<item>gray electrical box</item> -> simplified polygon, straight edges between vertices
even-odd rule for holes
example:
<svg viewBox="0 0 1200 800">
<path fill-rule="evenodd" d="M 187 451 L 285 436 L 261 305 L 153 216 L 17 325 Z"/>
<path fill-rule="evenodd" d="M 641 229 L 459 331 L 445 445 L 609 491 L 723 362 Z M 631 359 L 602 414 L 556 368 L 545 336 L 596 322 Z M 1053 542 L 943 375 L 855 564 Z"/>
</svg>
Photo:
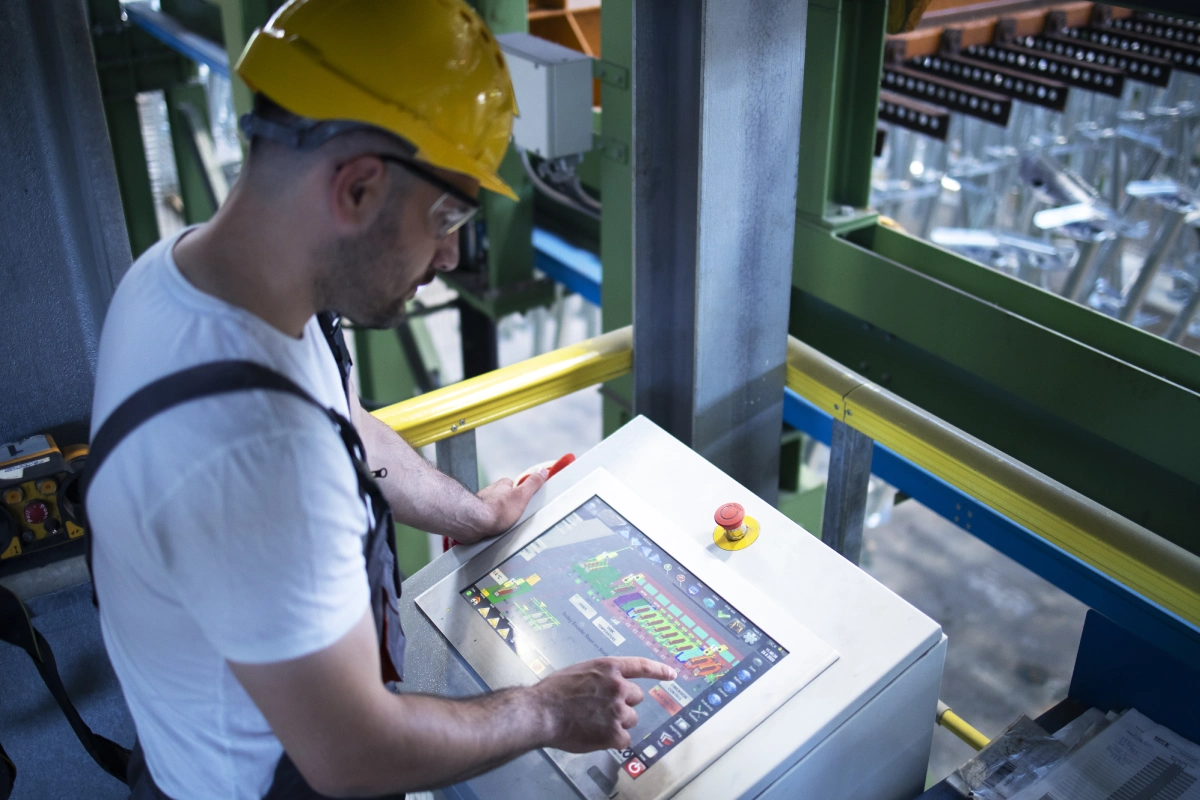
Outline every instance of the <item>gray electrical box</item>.
<svg viewBox="0 0 1200 800">
<path fill-rule="evenodd" d="M 519 115 L 514 121 L 513 138 L 518 146 L 540 157 L 550 159 L 582 153 L 592 149 L 592 58 L 576 51 L 525 33 L 508 33 L 496 37 L 506 57 L 515 92 Z"/>
</svg>

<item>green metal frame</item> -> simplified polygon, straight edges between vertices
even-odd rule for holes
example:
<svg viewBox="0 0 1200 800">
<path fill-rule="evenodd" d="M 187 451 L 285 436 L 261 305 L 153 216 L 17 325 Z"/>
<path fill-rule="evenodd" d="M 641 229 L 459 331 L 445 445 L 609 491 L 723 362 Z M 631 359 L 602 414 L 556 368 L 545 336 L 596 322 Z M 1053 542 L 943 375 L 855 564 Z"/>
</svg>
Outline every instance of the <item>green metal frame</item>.
<svg viewBox="0 0 1200 800">
<path fill-rule="evenodd" d="M 600 161 L 600 192 L 604 203 L 600 231 L 600 253 L 604 274 L 602 289 L 602 328 L 606 333 L 632 324 L 633 288 L 633 204 L 632 166 L 628 155 L 624 160 L 608 155 L 613 147 L 606 147 Z M 601 37 L 604 61 L 633 73 L 632 39 L 633 23 L 633 0 L 604 0 L 601 16 Z M 622 145 L 626 154 L 632 152 L 633 96 L 629 81 L 624 87 L 604 80 L 601 85 L 602 109 L 600 137 L 607 143 Z M 605 384 L 606 395 L 603 401 L 603 434 L 605 438 L 631 419 L 630 409 L 633 393 L 632 376 L 625 376 Z"/>
<path fill-rule="evenodd" d="M 882 225 L 866 207 L 887 6 L 884 0 L 811 0 L 809 17 L 791 333 L 932 413 L 1193 552 L 1200 549 L 1200 375 L 1200 356 L 1057 296 Z"/>
</svg>

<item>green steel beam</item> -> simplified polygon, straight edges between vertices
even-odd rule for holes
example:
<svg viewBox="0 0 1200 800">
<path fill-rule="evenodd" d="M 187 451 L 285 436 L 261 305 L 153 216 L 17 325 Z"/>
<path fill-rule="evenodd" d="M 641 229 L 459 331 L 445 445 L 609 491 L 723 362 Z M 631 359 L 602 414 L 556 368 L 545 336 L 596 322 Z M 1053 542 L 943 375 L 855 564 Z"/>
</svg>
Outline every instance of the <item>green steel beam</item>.
<svg viewBox="0 0 1200 800">
<path fill-rule="evenodd" d="M 231 71 L 231 81 L 235 110 L 240 115 L 251 110 L 253 93 L 233 70 L 244 46 L 255 29 L 265 24 L 277 8 L 282 4 L 282 0 L 213 0 L 220 8 L 224 43 L 228 54 Z"/>
<path fill-rule="evenodd" d="M 122 18 L 120 4 L 115 0 L 90 0 L 87 6 L 92 27 L 92 42 L 100 88 L 132 253 L 135 258 L 158 240 L 160 235 L 143 141 L 136 97 L 139 92 L 162 90 L 187 80 L 193 69 L 189 62 Z"/>
<path fill-rule="evenodd" d="M 499 175 L 514 191 L 521 200 L 515 201 L 491 192 L 482 192 L 482 212 L 487 225 L 487 249 L 489 289 L 501 289 L 528 281 L 532 278 L 533 258 L 532 233 L 533 229 L 534 189 L 522 166 L 520 156 L 511 144 L 499 170 Z"/>
<path fill-rule="evenodd" d="M 836 209 L 841 206 L 864 210 L 868 203 L 875 136 L 875 125 L 887 14 L 887 0 L 810 0 L 808 13 L 797 206 L 798 218 L 815 222 L 831 216 L 830 224 L 843 225 L 851 222 L 849 214 L 835 215 Z"/>
<path fill-rule="evenodd" d="M 793 290 L 791 333 L 896 394 L 1141 525 L 1194 552 L 1200 553 L 1200 531 L 1194 522 L 1200 518 L 1200 493 L 1197 486 L 1033 405 L 900 338 L 799 290 Z"/>
<path fill-rule="evenodd" d="M 632 275 L 633 245 L 633 206 L 632 167 L 628 157 L 623 161 L 605 154 L 600 156 L 599 183 L 604 205 L 600 227 L 600 252 L 604 278 L 602 288 L 602 329 L 607 332 L 632 324 L 633 281 Z M 632 75 L 633 63 L 632 42 L 633 20 L 633 0 L 605 0 L 601 14 L 601 35 L 604 61 L 625 68 Z M 605 141 L 624 145 L 626 153 L 632 153 L 632 93 L 629 85 L 623 88 L 608 82 L 601 82 L 602 106 L 601 135 Z M 627 408 L 632 396 L 632 377 L 627 376 L 605 384 L 603 406 L 603 436 L 609 435 L 632 418 Z M 624 403 L 614 401 L 611 397 L 622 398 Z"/>
<path fill-rule="evenodd" d="M 804 293 L 856 318 L 858 325 L 876 328 L 957 370 L 923 374 L 924 379 L 937 381 L 926 387 L 915 386 L 920 371 L 905 375 L 903 363 L 878 367 L 888 373 L 887 387 L 1117 511 L 1116 498 L 1098 493 L 1100 483 L 1062 470 L 1072 459 L 1063 456 L 1032 459 L 1020 454 L 1022 440 L 1035 432 L 1043 440 L 1027 444 L 1031 452 L 1054 440 L 1061 448 L 1080 438 L 1092 441 L 1093 462 L 1074 465 L 1089 472 L 1099 467 L 1119 475 L 1129 463 L 1154 472 L 1160 482 L 1200 498 L 1200 458 L 1196 458 L 1195 426 L 1200 417 L 1200 395 L 1049 328 L 834 235 L 819 226 L 797 225 L 797 251 L 806 255 L 803 269 L 798 262 L 793 285 Z M 1149 502 L 1119 502 L 1123 514 L 1188 548 L 1200 545 L 1194 515 L 1181 531 L 1178 523 L 1160 519 Z M 996 400 L 985 405 L 1004 425 L 988 424 L 994 438 L 983 435 L 983 428 L 955 421 L 977 413 L 967 408 L 953 413 L 934 401 L 940 391 L 967 403 L 988 394 Z M 792 332 L 855 369 L 863 366 L 840 347 L 836 347 L 805 318 L 806 305 L 793 308 Z M 1040 415 L 1055 423 L 1030 426 L 1030 418 Z M 1142 486 L 1148 498 L 1164 499 L 1150 486 Z M 1180 536 L 1198 540 L 1189 544 L 1177 540 Z"/>
<path fill-rule="evenodd" d="M 1200 357 L 1090 310 L 879 224 L 867 204 L 886 8 L 885 0 L 812 0 L 810 5 L 795 256 L 790 332 L 927 410 L 1188 549 L 1200 553 L 1200 458 L 1195 456 L 1200 405 Z"/>
<path fill-rule="evenodd" d="M 189 225 L 207 221 L 216 211 L 207 183 L 206 171 L 192 139 L 191 127 L 180 107 L 184 104 L 190 105 L 201 117 L 207 127 L 209 118 L 206 88 L 204 84 L 193 82 L 165 90 L 164 94 L 183 208 L 184 221 Z"/>
<path fill-rule="evenodd" d="M 874 225 L 848 235 L 850 240 L 884 257 L 906 265 L 931 278 L 966 292 L 982 301 L 1002 308 L 1195 392 L 1200 392 L 1200 355 L 1076 303 L 916 238 L 880 225 Z"/>
<path fill-rule="evenodd" d="M 113 153 L 122 205 L 133 258 L 137 258 L 160 238 L 160 234 L 135 95 L 122 98 L 111 97 L 104 100 L 105 118 Z"/>
</svg>

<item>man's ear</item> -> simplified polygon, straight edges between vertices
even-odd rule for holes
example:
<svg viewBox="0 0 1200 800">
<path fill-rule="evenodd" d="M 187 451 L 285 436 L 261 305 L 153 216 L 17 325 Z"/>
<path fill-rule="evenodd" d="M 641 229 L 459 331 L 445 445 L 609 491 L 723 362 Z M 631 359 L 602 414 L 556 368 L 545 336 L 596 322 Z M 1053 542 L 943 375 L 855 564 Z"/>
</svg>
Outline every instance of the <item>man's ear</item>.
<svg viewBox="0 0 1200 800">
<path fill-rule="evenodd" d="M 378 157 L 371 155 L 360 155 L 343 162 L 334 172 L 329 184 L 329 204 L 334 223 L 343 233 L 350 234 L 364 230 L 372 224 L 380 211 L 386 204 L 389 187 L 389 178 L 385 164 Z"/>
</svg>

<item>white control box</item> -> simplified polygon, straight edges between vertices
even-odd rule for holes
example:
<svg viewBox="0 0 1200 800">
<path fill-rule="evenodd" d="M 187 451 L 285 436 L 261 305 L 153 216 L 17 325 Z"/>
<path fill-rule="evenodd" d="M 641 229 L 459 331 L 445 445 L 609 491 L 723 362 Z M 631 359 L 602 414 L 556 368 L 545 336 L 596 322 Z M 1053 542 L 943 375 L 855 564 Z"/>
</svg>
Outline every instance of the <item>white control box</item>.
<svg viewBox="0 0 1200 800">
<path fill-rule="evenodd" d="M 608 653 L 642 655 L 684 648 L 688 632 L 669 628 L 675 618 L 707 647 L 699 654 L 682 649 L 672 659 L 694 674 L 646 691 L 630 751 L 599 753 L 597 762 L 552 751 L 530 753 L 445 791 L 454 800 L 521 800 L 580 796 L 592 800 L 749 800 L 911 800 L 924 788 L 947 641 L 940 626 L 643 416 L 638 416 L 560 472 L 534 497 L 521 523 L 502 537 L 450 550 L 405 583 L 405 601 L 416 612 L 405 619 L 406 631 L 424 650 L 404 678 L 411 691 L 438 691 L 440 676 L 471 667 L 480 680 L 461 685 L 456 694 L 536 681 L 550 667 Z M 717 546 L 714 512 L 729 501 L 739 503 L 762 527 L 756 541 L 732 552 Z M 691 658 L 723 658 L 715 673 Z M 786 652 L 775 663 L 763 649 L 773 643 Z M 690 688 L 711 676 L 714 682 L 701 691 Z"/>
<path fill-rule="evenodd" d="M 514 120 L 513 137 L 517 145 L 531 153 L 547 159 L 552 159 L 586 152 L 592 149 L 593 134 L 592 111 L 592 58 L 576 51 L 525 33 L 508 33 L 496 37 L 504 53 L 514 86 L 519 116 Z"/>
</svg>

